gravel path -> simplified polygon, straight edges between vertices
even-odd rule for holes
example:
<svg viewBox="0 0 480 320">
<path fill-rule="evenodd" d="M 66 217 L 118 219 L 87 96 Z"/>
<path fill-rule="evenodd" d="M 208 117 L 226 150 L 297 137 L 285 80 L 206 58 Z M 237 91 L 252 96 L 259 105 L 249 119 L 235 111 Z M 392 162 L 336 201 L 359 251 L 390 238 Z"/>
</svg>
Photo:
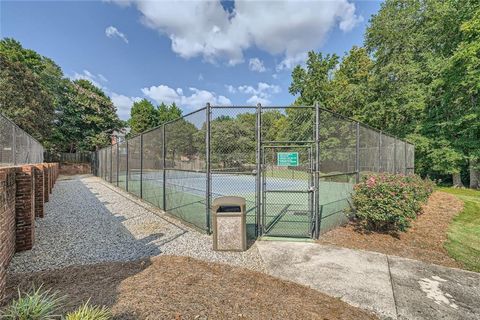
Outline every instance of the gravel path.
<svg viewBox="0 0 480 320">
<path fill-rule="evenodd" d="M 212 251 L 212 237 L 200 233 L 182 224 L 177 220 L 167 216 L 158 209 L 145 203 L 96 177 L 88 176 L 74 176 L 70 178 L 59 179 L 50 200 L 45 207 L 45 218 L 37 220 L 35 244 L 33 250 L 16 253 L 8 270 L 13 273 L 56 269 L 72 265 L 90 264 L 111 261 L 130 261 L 145 257 L 160 255 L 173 255 L 188 256 L 207 261 L 219 262 L 265 272 L 264 265 L 256 245 L 241 253 Z"/>
</svg>

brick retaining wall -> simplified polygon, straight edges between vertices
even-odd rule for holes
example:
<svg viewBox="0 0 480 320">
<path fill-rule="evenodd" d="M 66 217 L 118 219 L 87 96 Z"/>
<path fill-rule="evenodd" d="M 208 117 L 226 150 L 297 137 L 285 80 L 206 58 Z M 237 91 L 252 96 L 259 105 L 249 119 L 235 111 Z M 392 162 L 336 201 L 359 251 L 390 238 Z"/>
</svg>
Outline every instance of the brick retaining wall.
<svg viewBox="0 0 480 320">
<path fill-rule="evenodd" d="M 35 217 L 43 218 L 44 216 L 44 207 L 45 197 L 44 193 L 45 187 L 44 183 L 45 175 L 43 164 L 35 164 L 37 165 L 33 165 L 34 169 L 35 189 Z"/>
<path fill-rule="evenodd" d="M 44 202 L 48 202 L 49 200 L 50 188 L 49 190 L 50 180 L 50 175 L 49 173 L 50 169 L 48 165 L 48 164 L 44 163 L 46 164 L 42 164 L 44 172 Z"/>
<path fill-rule="evenodd" d="M 32 248 L 34 244 L 35 230 L 35 218 L 45 216 L 44 203 L 48 201 L 49 195 L 58 176 L 59 171 L 59 167 L 57 163 L 52 164 L 42 163 L 44 164 L 27 165 L 12 167 L 0 168 L 0 302 L 4 295 L 6 282 L 6 271 L 14 253 L 19 251 L 28 250 Z"/>
<path fill-rule="evenodd" d="M 16 221 L 16 243 L 15 245 L 16 251 L 22 251 L 29 250 L 32 248 L 34 240 L 35 224 L 35 200 L 34 167 L 29 165 L 18 167 L 16 167 L 16 195 L 15 199 Z"/>
<path fill-rule="evenodd" d="M 1 168 L 0 171 L 0 300 L 3 297 L 6 283 L 6 270 L 10 262 L 15 250 L 15 240 L 16 236 L 15 229 L 15 196 L 16 192 L 15 175 L 15 168 Z"/>
</svg>

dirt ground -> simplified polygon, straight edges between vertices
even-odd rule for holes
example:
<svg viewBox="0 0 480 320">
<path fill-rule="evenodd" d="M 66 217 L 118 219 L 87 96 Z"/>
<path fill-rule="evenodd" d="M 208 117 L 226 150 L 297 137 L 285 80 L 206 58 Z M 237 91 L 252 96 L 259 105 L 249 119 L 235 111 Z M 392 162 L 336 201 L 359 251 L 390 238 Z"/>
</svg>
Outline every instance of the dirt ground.
<svg viewBox="0 0 480 320">
<path fill-rule="evenodd" d="M 163 256 L 141 261 L 125 263 L 110 263 L 87 266 L 76 266 L 54 271 L 12 275 L 8 278 L 7 301 L 16 295 L 17 286 L 28 289 L 33 283 L 37 286 L 43 283 L 45 288 L 51 288 L 63 295 L 68 295 L 66 311 L 90 299 L 92 304 L 109 306 L 113 312 L 116 319 L 345 319 L 376 319 L 374 316 L 339 300 L 303 286 L 291 282 L 283 281 L 265 274 L 220 264 L 209 263 L 185 257 Z"/>
<path fill-rule="evenodd" d="M 423 208 L 423 212 L 412 224 L 411 228 L 406 232 L 400 232 L 397 234 L 386 234 L 367 232 L 361 229 L 353 222 L 345 226 L 331 231 L 321 236 L 320 243 L 327 244 L 331 244 L 356 249 L 360 249 L 379 252 L 392 255 L 414 259 L 450 267 L 462 267 L 461 263 L 449 257 L 444 247 L 444 243 L 447 239 L 447 232 L 451 219 L 463 209 L 463 202 L 452 195 L 442 192 L 437 191 L 432 194 L 427 203 Z"/>
</svg>

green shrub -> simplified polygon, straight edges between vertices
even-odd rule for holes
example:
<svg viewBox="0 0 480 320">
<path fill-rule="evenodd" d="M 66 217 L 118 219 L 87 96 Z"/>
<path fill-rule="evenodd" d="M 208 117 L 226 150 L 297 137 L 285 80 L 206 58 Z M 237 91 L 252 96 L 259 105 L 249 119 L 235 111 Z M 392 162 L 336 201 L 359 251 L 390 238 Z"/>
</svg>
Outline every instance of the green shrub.
<svg viewBox="0 0 480 320">
<path fill-rule="evenodd" d="M 361 182 L 354 187 L 354 193 L 352 199 L 356 211 L 355 214 L 358 220 L 368 229 L 378 231 L 405 231 L 410 225 L 410 221 L 420 214 L 422 205 L 433 191 L 434 183 L 429 180 L 422 180 L 418 175 L 407 175 L 382 173 L 380 174 L 372 174 L 364 177 Z"/>
<path fill-rule="evenodd" d="M 58 296 L 56 293 L 51 293 L 50 290 L 42 291 L 41 285 L 38 289 L 33 288 L 28 292 L 22 294 L 19 289 L 18 294 L 18 299 L 14 301 L 1 312 L 0 315 L 0 319 L 19 320 L 46 320 L 59 319 L 62 317 L 56 313 L 61 306 L 63 298 Z"/>
<path fill-rule="evenodd" d="M 106 307 L 91 306 L 88 301 L 84 305 L 80 307 L 76 310 L 67 314 L 64 320 L 108 320 L 112 319 L 112 315 L 109 309 Z"/>
</svg>

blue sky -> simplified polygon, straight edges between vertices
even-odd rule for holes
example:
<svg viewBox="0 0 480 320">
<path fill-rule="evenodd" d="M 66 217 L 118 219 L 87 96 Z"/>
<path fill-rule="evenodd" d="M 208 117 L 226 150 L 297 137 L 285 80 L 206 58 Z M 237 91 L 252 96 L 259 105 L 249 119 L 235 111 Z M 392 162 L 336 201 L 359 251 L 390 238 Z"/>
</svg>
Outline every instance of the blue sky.
<svg viewBox="0 0 480 320">
<path fill-rule="evenodd" d="M 176 102 L 186 112 L 202 107 L 207 101 L 216 104 L 252 105 L 258 102 L 267 105 L 288 105 L 295 99 L 288 92 L 292 66 L 303 62 L 306 51 L 313 50 L 342 55 L 354 45 L 361 45 L 366 26 L 371 15 L 378 11 L 381 2 L 375 1 L 352 2 L 347 0 L 306 2 L 282 1 L 247 2 L 185 1 L 178 2 L 162 1 L 113 0 L 109 1 L 0 1 L 0 36 L 16 38 L 22 45 L 56 61 L 69 78 L 87 78 L 103 88 L 115 104 L 122 119 L 127 119 L 132 102 L 145 97 L 154 102 Z"/>
</svg>

